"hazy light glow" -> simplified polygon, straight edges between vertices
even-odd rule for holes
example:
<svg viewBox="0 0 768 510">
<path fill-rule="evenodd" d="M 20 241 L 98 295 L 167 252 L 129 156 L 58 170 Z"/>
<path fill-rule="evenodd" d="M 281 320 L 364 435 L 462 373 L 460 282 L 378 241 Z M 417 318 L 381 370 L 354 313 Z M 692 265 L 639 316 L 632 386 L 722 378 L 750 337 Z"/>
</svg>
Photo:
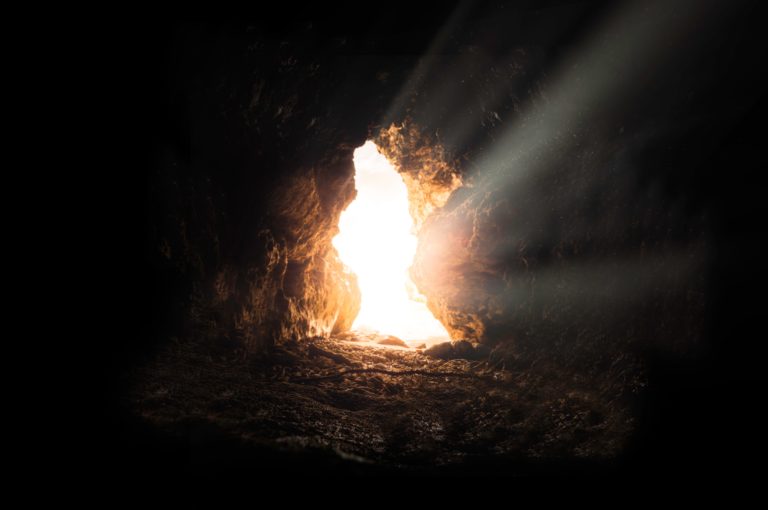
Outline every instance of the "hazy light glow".
<svg viewBox="0 0 768 510">
<path fill-rule="evenodd" d="M 413 221 L 409 213 L 407 189 L 401 177 L 383 155 L 379 154 L 374 143 L 369 141 L 354 152 L 355 178 L 357 197 L 342 214 L 339 223 L 340 233 L 332 240 L 343 262 L 357 275 L 362 297 L 361 310 L 353 325 L 353 329 L 397 336 L 410 344 L 429 343 L 448 340 L 448 332 L 427 308 L 424 297 L 419 294 L 408 273 L 416 251 L 417 239 L 413 232 Z"/>
</svg>

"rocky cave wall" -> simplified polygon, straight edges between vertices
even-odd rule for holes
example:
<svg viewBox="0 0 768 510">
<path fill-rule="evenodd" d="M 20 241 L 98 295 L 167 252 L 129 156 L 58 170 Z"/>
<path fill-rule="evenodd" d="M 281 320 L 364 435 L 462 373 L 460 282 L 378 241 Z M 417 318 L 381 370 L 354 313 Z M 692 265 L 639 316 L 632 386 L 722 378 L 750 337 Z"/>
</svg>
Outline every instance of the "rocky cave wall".
<svg viewBox="0 0 768 510">
<path fill-rule="evenodd" d="M 693 353 L 706 330 L 711 255 L 707 188 L 696 182 L 695 171 L 702 163 L 701 156 L 692 157 L 689 149 L 704 140 L 715 140 L 724 133 L 714 116 L 700 116 L 707 98 L 708 71 L 699 54 L 661 60 L 651 75 L 643 64 L 613 56 L 600 64 L 638 78 L 642 85 L 597 98 L 583 92 L 591 71 L 564 65 L 568 58 L 551 46 L 490 44 L 484 47 L 457 40 L 448 45 L 450 55 L 432 55 L 419 69 L 423 74 L 403 92 L 405 111 L 377 134 L 376 142 L 405 177 L 419 233 L 419 245 L 411 275 L 434 313 L 454 338 L 497 347 L 509 358 L 547 358 L 596 371 L 623 371 L 641 352 Z M 503 25 L 504 19 L 486 23 Z"/>
<path fill-rule="evenodd" d="M 164 335 L 203 338 L 212 346 L 264 353 L 276 342 L 346 330 L 360 307 L 360 294 L 354 275 L 346 270 L 332 245 L 341 211 L 355 198 L 352 152 L 366 141 L 374 121 L 382 116 L 411 62 L 409 57 L 373 57 L 360 53 L 342 38 L 321 37 L 311 25 L 300 25 L 289 42 L 263 28 L 184 24 L 177 29 L 168 45 L 167 63 L 172 77 L 167 87 L 169 133 L 157 155 L 158 162 L 150 181 L 148 254 L 159 283 L 157 300 L 167 305 L 159 311 L 166 316 Z"/>
<path fill-rule="evenodd" d="M 429 307 L 454 337 L 504 348 L 509 357 L 546 354 L 572 363 L 586 357 L 603 361 L 592 366 L 602 370 L 626 354 L 658 347 L 680 352 L 691 348 L 705 324 L 708 245 L 707 211 L 698 195 L 684 191 L 696 172 L 687 147 L 719 136 L 710 118 L 698 116 L 707 86 L 706 69 L 692 59 L 683 73 L 646 79 L 643 90 L 604 103 L 567 103 L 550 87 L 564 61 L 564 41 L 544 29 L 542 37 L 472 44 L 471 37 L 479 31 L 466 29 L 433 54 L 357 51 L 344 38 L 316 37 L 310 24 L 285 39 L 258 31 L 189 27 L 179 30 L 170 48 L 172 142 L 164 145 L 150 188 L 150 250 L 155 270 L 176 315 L 172 335 L 208 334 L 212 344 L 261 352 L 278 341 L 345 330 L 357 312 L 360 297 L 353 278 L 341 265 L 330 242 L 336 231 L 339 214 L 354 197 L 352 154 L 370 135 L 405 177 L 419 234 L 419 246 L 412 274 Z M 479 18 L 486 32 L 502 31 L 506 19 Z M 553 111 L 575 121 L 552 127 L 546 112 Z"/>
</svg>

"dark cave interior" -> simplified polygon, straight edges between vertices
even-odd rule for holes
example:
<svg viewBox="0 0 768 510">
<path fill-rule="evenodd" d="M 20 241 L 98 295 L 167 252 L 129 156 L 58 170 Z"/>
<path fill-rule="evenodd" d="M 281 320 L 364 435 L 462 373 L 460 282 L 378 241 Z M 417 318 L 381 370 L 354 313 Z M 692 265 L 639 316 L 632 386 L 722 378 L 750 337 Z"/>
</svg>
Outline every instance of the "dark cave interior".
<svg viewBox="0 0 768 510">
<path fill-rule="evenodd" d="M 109 320 L 126 325 L 107 348 L 102 422 L 97 422 L 101 461 L 138 477 L 249 478 L 258 476 L 403 474 L 610 476 L 712 472 L 739 463 L 738 454 L 761 443 L 755 413 L 761 369 L 754 330 L 760 315 L 755 276 L 762 190 L 752 184 L 765 162 L 758 130 L 764 85 L 753 76 L 760 59 L 752 3 L 654 2 L 644 9 L 631 2 L 553 1 L 549 2 L 447 3 L 422 11 L 391 9 L 368 20 L 355 8 L 217 20 L 172 15 L 138 23 L 142 35 L 125 36 L 110 49 L 123 63 L 114 80 L 131 92 L 118 107 L 130 154 L 113 176 L 119 184 L 120 256 L 130 260 L 114 283 L 122 290 Z M 410 275 L 433 313 L 449 332 L 453 343 L 425 350 L 375 344 L 385 337 L 349 332 L 360 307 L 360 291 L 331 244 L 342 212 L 355 197 L 353 151 L 372 139 L 406 182 L 419 243 Z"/>
</svg>

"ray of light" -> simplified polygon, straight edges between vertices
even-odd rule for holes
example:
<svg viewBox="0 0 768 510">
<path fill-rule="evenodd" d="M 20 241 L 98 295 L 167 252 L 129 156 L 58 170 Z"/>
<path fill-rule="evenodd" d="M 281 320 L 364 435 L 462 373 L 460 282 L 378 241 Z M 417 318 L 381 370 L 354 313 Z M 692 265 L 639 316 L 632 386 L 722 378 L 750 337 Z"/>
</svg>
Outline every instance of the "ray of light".
<svg viewBox="0 0 768 510">
<path fill-rule="evenodd" d="M 422 85 L 436 65 L 437 58 L 454 32 L 472 8 L 472 1 L 464 0 L 457 5 L 432 42 L 429 48 L 419 60 L 417 64 L 382 118 L 381 125 L 387 126 L 393 122 L 399 121 L 408 109 L 408 105 L 414 94 Z"/>
<path fill-rule="evenodd" d="M 713 2 L 698 2 L 684 0 L 679 2 L 639 1 L 630 2 L 620 7 L 582 48 L 576 49 L 548 82 L 541 102 L 521 112 L 475 166 L 475 172 L 485 177 L 495 176 L 489 186 L 495 187 L 500 184 L 515 185 L 533 173 L 550 167 L 554 159 L 580 142 L 580 136 L 594 127 L 596 123 L 606 123 L 628 113 L 636 96 L 645 93 L 650 85 L 664 79 L 663 73 L 683 63 L 695 46 L 706 38 L 718 13 Z"/>
</svg>

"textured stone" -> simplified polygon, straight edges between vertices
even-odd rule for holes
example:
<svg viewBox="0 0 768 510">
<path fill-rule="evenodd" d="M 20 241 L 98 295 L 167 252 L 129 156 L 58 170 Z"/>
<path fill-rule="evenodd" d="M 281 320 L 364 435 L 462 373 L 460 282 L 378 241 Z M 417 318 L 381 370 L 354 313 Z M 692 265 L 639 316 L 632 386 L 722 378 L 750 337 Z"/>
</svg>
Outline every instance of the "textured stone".
<svg viewBox="0 0 768 510">
<path fill-rule="evenodd" d="M 173 313 L 159 309 L 167 336 L 204 336 L 212 346 L 244 349 L 253 353 L 265 352 L 279 342 L 345 331 L 350 327 L 361 302 L 355 276 L 341 263 L 331 241 L 337 233 L 340 212 L 355 198 L 353 152 L 368 138 L 369 124 L 382 113 L 410 65 L 410 60 L 381 58 L 376 60 L 347 53 L 343 46 L 312 52 L 315 34 L 311 26 L 305 26 L 288 42 L 274 39 L 254 28 L 225 30 L 194 25 L 178 31 L 170 45 L 172 79 L 167 86 L 173 99 L 168 116 L 174 120 L 149 180 L 149 252 L 157 280 L 167 284 L 158 287 L 157 302 L 174 304 Z"/>
</svg>

